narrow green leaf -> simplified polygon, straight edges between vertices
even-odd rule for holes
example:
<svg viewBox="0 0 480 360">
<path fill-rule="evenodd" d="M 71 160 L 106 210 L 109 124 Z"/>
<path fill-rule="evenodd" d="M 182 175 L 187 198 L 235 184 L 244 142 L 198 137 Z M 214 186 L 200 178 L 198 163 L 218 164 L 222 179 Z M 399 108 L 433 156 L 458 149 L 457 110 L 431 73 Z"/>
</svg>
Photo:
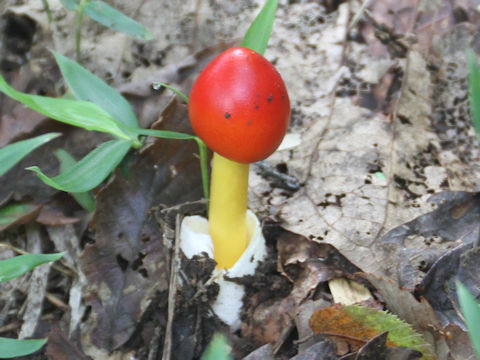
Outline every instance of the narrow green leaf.
<svg viewBox="0 0 480 360">
<path fill-rule="evenodd" d="M 468 330 L 469 336 L 478 358 L 480 358 L 480 307 L 475 298 L 469 291 L 462 283 L 457 281 L 457 292 L 460 305 Z"/>
<path fill-rule="evenodd" d="M 230 354 L 230 347 L 225 336 L 221 334 L 215 334 L 201 358 L 201 360 L 231 360 L 234 358 Z"/>
<path fill-rule="evenodd" d="M 6 228 L 20 219 L 28 215 L 37 209 L 39 209 L 37 205 L 26 203 L 16 203 L 14 204 L 10 204 L 0 207 L 0 231 Z"/>
<path fill-rule="evenodd" d="M 92 212 L 95 210 L 95 200 L 93 196 L 90 192 L 80 192 L 78 193 L 71 193 L 72 196 L 77 202 L 81 206 L 87 211 Z M 68 170 L 76 164 L 76 160 L 66 151 L 62 149 L 57 149 L 54 153 L 60 163 L 60 172 L 64 172 Z"/>
<path fill-rule="evenodd" d="M 112 140 L 104 143 L 90 153 L 72 167 L 59 175 L 51 178 L 47 176 L 36 166 L 27 169 L 35 172 L 45 184 L 60 190 L 73 193 L 89 191 L 99 185 L 117 166 L 131 147 L 132 142 L 123 140 Z"/>
<path fill-rule="evenodd" d="M 241 44 L 241 46 L 249 48 L 263 55 L 266 49 L 272 30 L 275 17 L 275 13 L 278 5 L 278 0 L 267 0 L 267 1 L 262 9 L 250 26 Z"/>
<path fill-rule="evenodd" d="M 131 106 L 126 99 L 113 88 L 107 84 L 101 79 L 74 61 L 54 51 L 52 51 L 59 66 L 63 76 L 74 95 L 78 100 L 87 101 L 94 103 L 111 115 L 115 119 L 128 127 L 137 128 L 138 124 L 137 118 Z"/>
<path fill-rule="evenodd" d="M 0 149 L 0 177 L 4 174 L 23 158 L 36 148 L 57 137 L 62 134 L 56 133 L 48 133 L 30 139 L 16 142 L 6 146 Z"/>
<path fill-rule="evenodd" d="M 6 95 L 22 103 L 33 110 L 58 121 L 89 130 L 91 130 L 108 133 L 123 139 L 130 139 L 118 126 L 115 120 L 112 116 L 95 104 L 90 102 L 47 97 L 22 93 L 17 91 L 8 85 L 3 77 L 0 75 L 0 91 Z"/>
<path fill-rule="evenodd" d="M 196 136 L 178 132 L 165 130 L 161 130 L 147 129 L 139 128 L 137 129 L 133 129 L 133 130 L 136 134 L 148 136 L 152 136 L 160 138 L 172 139 L 183 140 L 196 140 Z"/>
<path fill-rule="evenodd" d="M 85 12 L 89 17 L 103 25 L 114 30 L 143 41 L 148 41 L 153 39 L 153 36 L 140 24 L 131 18 L 104 2 L 99 0 L 91 0 L 86 5 Z"/>
<path fill-rule="evenodd" d="M 0 359 L 6 359 L 15 358 L 31 354 L 41 349 L 46 343 L 47 339 L 42 339 L 20 340 L 0 337 Z"/>
<path fill-rule="evenodd" d="M 76 9 L 78 5 L 78 1 L 76 0 L 60 0 L 63 5 L 69 10 L 73 11 L 76 10 Z"/>
<path fill-rule="evenodd" d="M 4 282 L 20 276 L 30 271 L 34 268 L 42 264 L 59 260 L 65 253 L 57 253 L 55 254 L 28 254 L 16 256 L 15 257 L 0 261 L 0 282 Z"/>
<path fill-rule="evenodd" d="M 156 90 L 160 89 L 160 87 L 164 87 L 172 91 L 180 97 L 184 102 L 188 104 L 189 100 L 189 98 L 179 90 L 165 83 L 161 82 L 157 82 L 153 83 L 153 88 Z"/>
<path fill-rule="evenodd" d="M 469 72 L 468 78 L 469 88 L 469 97 L 471 110 L 473 118 L 473 123 L 477 133 L 477 138 L 480 138 L 480 70 L 476 60 L 476 56 L 472 50 L 468 50 L 466 54 Z"/>
</svg>

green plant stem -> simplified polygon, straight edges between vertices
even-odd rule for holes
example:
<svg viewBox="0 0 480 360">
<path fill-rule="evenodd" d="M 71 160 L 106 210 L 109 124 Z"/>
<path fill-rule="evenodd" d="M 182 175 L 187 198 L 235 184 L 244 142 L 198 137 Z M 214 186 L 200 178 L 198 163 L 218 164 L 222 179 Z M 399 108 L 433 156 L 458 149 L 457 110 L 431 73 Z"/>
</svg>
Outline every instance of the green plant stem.
<svg viewBox="0 0 480 360">
<path fill-rule="evenodd" d="M 153 87 L 156 91 L 157 90 L 161 87 L 164 87 L 172 91 L 180 97 L 184 102 L 188 104 L 189 100 L 189 98 L 179 90 L 174 88 L 167 84 L 162 82 L 155 82 L 153 83 Z"/>
<path fill-rule="evenodd" d="M 78 63 L 81 63 L 81 33 L 83 20 L 83 16 L 85 11 L 85 7 L 88 0 L 81 0 L 81 1 L 76 10 L 77 14 L 76 23 L 76 59 Z"/>
<path fill-rule="evenodd" d="M 47 0 L 42 0 L 43 5 L 44 7 L 44 11 L 46 12 L 49 24 L 52 23 L 53 20 L 51 10 L 50 12 L 49 4 Z"/>
<path fill-rule="evenodd" d="M 204 196 L 207 201 L 206 208 L 207 206 L 207 213 L 209 209 L 209 184 L 208 165 L 208 161 L 207 146 L 199 137 L 195 137 L 199 150 L 200 159 L 201 173 L 202 181 Z"/>
</svg>

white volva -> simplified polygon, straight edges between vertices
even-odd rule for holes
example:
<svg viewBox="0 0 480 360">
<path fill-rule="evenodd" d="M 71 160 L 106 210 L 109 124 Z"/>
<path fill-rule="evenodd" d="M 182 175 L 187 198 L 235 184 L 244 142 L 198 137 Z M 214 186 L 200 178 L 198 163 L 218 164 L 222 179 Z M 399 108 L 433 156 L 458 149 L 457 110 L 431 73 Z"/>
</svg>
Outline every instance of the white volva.
<svg viewBox="0 0 480 360">
<path fill-rule="evenodd" d="M 258 219 L 253 212 L 247 210 L 247 226 L 248 236 L 250 240 L 246 249 L 234 265 L 228 269 L 216 269 L 213 275 L 220 288 L 219 293 L 212 307 L 216 315 L 234 330 L 240 328 L 240 312 L 243 304 L 242 299 L 245 292 L 244 287 L 224 279 L 225 274 L 229 277 L 241 277 L 247 275 L 253 275 L 259 262 L 265 258 L 267 252 L 265 242 Z M 211 258 L 213 258 L 213 244 L 209 234 L 209 229 L 208 220 L 199 216 L 184 217 L 181 225 L 180 240 L 180 246 L 187 258 L 191 258 L 204 252 Z"/>
</svg>

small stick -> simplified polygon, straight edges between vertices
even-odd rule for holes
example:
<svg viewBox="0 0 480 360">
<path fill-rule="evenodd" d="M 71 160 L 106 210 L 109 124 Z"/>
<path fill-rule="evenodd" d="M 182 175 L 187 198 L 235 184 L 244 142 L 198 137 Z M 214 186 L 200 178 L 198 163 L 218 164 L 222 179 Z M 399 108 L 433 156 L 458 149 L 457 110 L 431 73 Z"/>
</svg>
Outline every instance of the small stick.
<svg viewBox="0 0 480 360">
<path fill-rule="evenodd" d="M 163 351 L 162 360 L 170 360 L 171 356 L 172 336 L 172 329 L 173 321 L 175 310 L 175 301 L 177 289 L 178 267 L 179 254 L 180 246 L 180 225 L 183 217 L 179 214 L 177 214 L 176 218 L 174 252 L 172 258 L 170 272 L 169 290 L 168 301 L 167 323 L 165 333 L 165 338 Z"/>
</svg>

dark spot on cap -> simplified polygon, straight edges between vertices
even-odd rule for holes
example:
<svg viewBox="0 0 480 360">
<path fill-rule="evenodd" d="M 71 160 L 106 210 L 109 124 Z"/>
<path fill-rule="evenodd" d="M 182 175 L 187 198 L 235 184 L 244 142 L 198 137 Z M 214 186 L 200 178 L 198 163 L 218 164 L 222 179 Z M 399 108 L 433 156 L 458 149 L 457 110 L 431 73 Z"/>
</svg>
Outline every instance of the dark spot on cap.
<svg viewBox="0 0 480 360">
<path fill-rule="evenodd" d="M 269 94 L 268 98 L 267 99 L 268 102 L 271 102 L 273 99 L 273 94 Z"/>
<path fill-rule="evenodd" d="M 255 109 L 259 109 L 261 107 L 259 105 L 255 105 Z"/>
<path fill-rule="evenodd" d="M 227 112 L 225 112 L 224 116 L 227 120 L 228 119 L 231 117 L 231 114 Z"/>
<path fill-rule="evenodd" d="M 248 120 L 247 125 L 250 126 L 252 125 L 253 120 L 249 119 L 251 120 Z"/>
</svg>

